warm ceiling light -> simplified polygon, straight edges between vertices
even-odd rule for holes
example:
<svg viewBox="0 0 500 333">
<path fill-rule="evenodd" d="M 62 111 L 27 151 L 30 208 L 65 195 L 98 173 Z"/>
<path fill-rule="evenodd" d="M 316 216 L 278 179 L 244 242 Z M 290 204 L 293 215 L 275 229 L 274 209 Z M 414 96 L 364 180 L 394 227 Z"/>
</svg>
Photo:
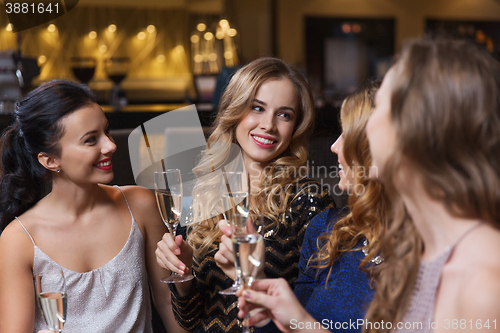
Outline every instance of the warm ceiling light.
<svg viewBox="0 0 500 333">
<path fill-rule="evenodd" d="M 165 62 L 166 59 L 164 55 L 162 54 L 161 54 L 157 56 L 156 59 L 158 63 L 162 63 Z"/>
<path fill-rule="evenodd" d="M 152 33 L 155 32 L 156 29 L 154 25 L 148 25 L 147 30 L 148 33 Z"/>
<path fill-rule="evenodd" d="M 346 23 L 347 24 L 343 24 L 342 27 L 342 31 L 347 34 L 348 33 L 352 32 L 351 31 L 351 27 L 350 25 Z"/>
<path fill-rule="evenodd" d="M 139 32 L 137 36 L 138 39 L 140 40 L 144 40 L 146 38 L 146 34 L 143 32 Z"/>
<path fill-rule="evenodd" d="M 212 40 L 214 36 L 211 32 L 207 32 L 204 34 L 204 38 L 208 41 Z"/>
<path fill-rule="evenodd" d="M 212 61 L 216 61 L 217 59 L 217 54 L 215 53 L 210 53 L 208 57 L 208 60 Z"/>
<path fill-rule="evenodd" d="M 184 47 L 181 45 L 179 45 L 175 47 L 175 51 L 178 53 L 182 53 L 184 51 Z"/>
<path fill-rule="evenodd" d="M 99 45 L 99 50 L 101 53 L 105 53 L 108 49 L 106 45 L 101 45 L 100 47 Z"/>
<path fill-rule="evenodd" d="M 110 24 L 108 27 L 108 31 L 112 33 L 114 33 L 117 29 L 116 25 L 114 24 Z"/>
<path fill-rule="evenodd" d="M 233 28 L 232 28 L 227 31 L 229 32 L 227 32 L 230 37 L 232 37 L 236 36 L 237 32 L 237 30 Z"/>
<path fill-rule="evenodd" d="M 98 34 L 94 31 L 90 31 L 92 32 L 89 32 L 88 37 L 91 39 L 96 39 L 97 35 Z"/>
<path fill-rule="evenodd" d="M 231 51 L 226 51 L 224 54 L 224 58 L 226 59 L 230 59 L 234 56 L 233 55 Z"/>
<path fill-rule="evenodd" d="M 43 64 L 46 63 L 46 59 L 47 60 L 45 55 L 40 55 L 38 58 L 38 62 L 39 64 Z"/>
<path fill-rule="evenodd" d="M 203 23 L 199 23 L 197 26 L 197 30 L 201 32 L 206 30 L 206 25 Z"/>
<path fill-rule="evenodd" d="M 48 31 L 52 33 L 56 31 L 56 26 L 54 24 L 50 24 L 47 29 Z"/>
<path fill-rule="evenodd" d="M 199 63 L 203 61 L 203 56 L 200 54 L 198 54 L 194 56 L 194 61 L 197 63 Z"/>
<path fill-rule="evenodd" d="M 192 35 L 190 39 L 192 43 L 198 43 L 199 41 L 199 36 L 197 35 Z"/>
<path fill-rule="evenodd" d="M 13 26 L 10 22 L 8 25 L 7 23 L 6 30 L 6 31 L 10 31 L 9 32 L 13 30 Z"/>
<path fill-rule="evenodd" d="M 220 40 L 224 38 L 225 34 L 223 31 L 217 31 L 215 37 L 216 35 L 216 38 Z"/>
<path fill-rule="evenodd" d="M 227 27 L 229 26 L 229 22 L 225 19 L 223 19 L 219 21 L 219 25 L 223 28 Z"/>
</svg>

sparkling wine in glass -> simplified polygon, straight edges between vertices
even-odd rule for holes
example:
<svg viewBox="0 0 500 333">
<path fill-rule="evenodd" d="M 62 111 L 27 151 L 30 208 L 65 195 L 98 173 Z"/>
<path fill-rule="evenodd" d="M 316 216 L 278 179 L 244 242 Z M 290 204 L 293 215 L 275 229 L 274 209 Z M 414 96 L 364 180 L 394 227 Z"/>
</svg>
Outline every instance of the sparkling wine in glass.
<svg viewBox="0 0 500 333">
<path fill-rule="evenodd" d="M 179 169 L 170 169 L 168 170 L 154 173 L 155 189 L 155 194 L 159 210 L 163 221 L 169 230 L 173 238 L 175 239 L 177 227 L 179 223 L 182 211 L 182 199 L 183 195 L 182 188 L 181 174 Z M 195 277 L 190 274 L 183 275 L 173 272 L 169 276 L 161 279 L 160 281 L 166 283 L 172 283 L 189 281 Z"/>
<path fill-rule="evenodd" d="M 265 245 L 263 239 L 263 216 L 256 214 L 239 214 L 235 213 L 233 217 L 231 225 L 232 231 L 232 239 L 236 261 L 240 269 L 239 273 L 242 284 L 242 288 L 250 288 L 253 281 L 255 281 L 258 275 L 263 269 L 265 265 Z M 247 314 L 243 323 L 243 333 L 251 333 L 248 323 L 249 315 Z"/>
<path fill-rule="evenodd" d="M 230 224 L 233 218 L 233 215 L 237 213 L 246 216 L 249 212 L 250 193 L 249 176 L 247 172 L 222 172 L 221 195 L 224 213 L 223 214 L 226 221 Z M 233 284 L 229 288 L 219 291 L 220 294 L 227 295 L 235 295 L 242 285 L 240 277 L 240 268 L 237 260 L 235 260 L 236 278 Z"/>
<path fill-rule="evenodd" d="M 67 297 L 65 285 L 65 279 L 62 270 L 54 270 L 36 274 L 36 291 L 42 313 L 49 330 L 56 332 L 62 332 L 66 320 L 67 306 Z"/>
</svg>

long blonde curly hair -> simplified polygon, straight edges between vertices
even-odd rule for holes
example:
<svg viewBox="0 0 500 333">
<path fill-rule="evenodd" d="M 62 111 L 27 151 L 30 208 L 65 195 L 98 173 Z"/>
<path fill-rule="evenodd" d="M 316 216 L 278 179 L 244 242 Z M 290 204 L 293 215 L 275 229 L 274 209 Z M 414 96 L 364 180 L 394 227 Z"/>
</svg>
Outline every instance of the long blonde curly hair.
<svg viewBox="0 0 500 333">
<path fill-rule="evenodd" d="M 287 79 L 293 84 L 297 92 L 299 103 L 294 131 L 288 147 L 283 153 L 268 164 L 264 170 L 262 181 L 262 186 L 258 189 L 252 189 L 252 211 L 263 215 L 277 224 L 285 212 L 288 202 L 294 194 L 292 184 L 296 184 L 308 172 L 302 172 L 306 165 L 308 156 L 307 139 L 313 128 L 315 111 L 313 101 L 313 95 L 302 74 L 291 66 L 276 58 L 260 58 L 248 64 L 236 72 L 227 86 L 221 98 L 218 113 L 213 125 L 214 129 L 207 142 L 207 149 L 203 152 L 200 162 L 193 170 L 199 179 L 193 190 L 193 195 L 197 197 L 197 203 L 194 208 L 195 216 L 199 217 L 199 223 L 192 224 L 189 228 L 188 241 L 198 255 L 202 255 L 217 248 L 217 243 L 222 234 L 217 225 L 222 216 L 212 217 L 220 204 L 220 174 L 214 173 L 229 162 L 234 152 L 229 144 L 220 144 L 225 143 L 238 144 L 235 135 L 236 128 L 240 121 L 248 114 L 258 89 L 266 81 L 272 79 Z"/>
<path fill-rule="evenodd" d="M 365 132 L 365 127 L 374 107 L 374 96 L 380 85 L 380 81 L 375 81 L 366 84 L 345 99 L 341 108 L 341 120 L 344 140 L 343 151 L 346 161 L 351 169 L 354 176 L 354 190 L 350 190 L 349 201 L 350 212 L 335 223 L 331 231 L 320 236 L 317 241 L 320 250 L 311 258 L 309 263 L 310 267 L 323 268 L 329 267 L 328 280 L 334 263 L 344 252 L 362 249 L 356 247 L 359 241 L 365 237 L 368 241 L 368 254 L 361 262 L 360 268 L 364 267 L 378 254 L 380 245 L 378 238 L 383 234 L 389 213 L 389 204 L 384 191 L 383 185 L 370 179 L 371 156 L 368 142 Z"/>
<path fill-rule="evenodd" d="M 490 55 L 465 41 L 447 40 L 416 40 L 405 45 L 396 63 L 392 68 L 394 77 L 391 100 L 391 117 L 396 133 L 397 140 L 395 148 L 382 177 L 385 185 L 394 188 L 394 178 L 403 157 L 419 173 L 428 195 L 435 200 L 442 202 L 453 216 L 483 220 L 500 229 L 500 64 Z M 409 305 L 417 276 L 423 244 L 406 210 L 399 204 L 384 236 L 381 240 L 381 253 L 385 260 L 384 267 L 375 269 L 376 293 L 366 315 L 367 321 L 393 323 L 403 320 Z M 400 200 L 395 192 L 391 197 Z M 380 333 L 389 330 L 375 330 Z"/>
</svg>

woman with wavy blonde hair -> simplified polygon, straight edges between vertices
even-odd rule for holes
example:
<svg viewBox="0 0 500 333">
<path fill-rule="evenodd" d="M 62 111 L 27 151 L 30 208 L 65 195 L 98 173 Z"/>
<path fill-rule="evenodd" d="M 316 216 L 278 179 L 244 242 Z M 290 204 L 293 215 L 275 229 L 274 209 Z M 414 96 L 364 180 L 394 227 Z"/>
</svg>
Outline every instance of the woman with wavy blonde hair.
<svg viewBox="0 0 500 333">
<path fill-rule="evenodd" d="M 394 218 L 381 241 L 381 253 L 385 260 L 384 267 L 376 273 L 376 294 L 368 312 L 366 332 L 386 332 L 392 329 L 401 332 L 476 332 L 491 328 L 496 332 L 500 313 L 500 283 L 500 260 L 496 255 L 500 250 L 500 65 L 491 55 L 464 41 L 441 40 L 435 41 L 416 40 L 406 45 L 394 66 L 389 70 L 377 95 L 375 110 L 367 126 L 367 132 L 374 164 L 379 170 L 379 180 L 395 190 L 394 196 L 404 203 L 404 209 L 395 211 Z"/>
<path fill-rule="evenodd" d="M 365 128 L 374 106 L 374 95 L 381 83 L 372 82 L 363 86 L 344 100 L 341 111 L 342 134 L 332 146 L 332 151 L 338 155 L 340 167 L 340 175 L 339 187 L 349 194 L 350 213 L 344 209 L 332 209 L 317 216 L 311 222 L 305 236 L 299 264 L 300 273 L 294 291 L 297 298 L 283 281 L 272 279 L 256 281 L 251 288 L 264 293 L 250 292 L 243 294 L 244 300 L 267 309 L 252 318 L 252 322 L 267 318 L 273 319 L 279 329 L 285 332 L 301 327 L 313 331 L 316 327 L 320 332 L 325 328 L 341 332 L 350 331 L 361 331 L 347 324 L 363 318 L 373 293 L 370 283 L 371 275 L 366 271 L 369 267 L 380 264 L 383 260 L 377 255 L 380 244 L 377 240 L 383 233 L 387 221 L 389 206 L 382 185 L 370 179 L 371 154 L 365 132 Z"/>
<path fill-rule="evenodd" d="M 240 148 L 245 171 L 249 172 L 251 183 L 250 211 L 265 215 L 266 226 L 269 230 L 264 240 L 266 247 L 266 265 L 263 272 L 269 277 L 284 277 L 292 286 L 298 275 L 297 263 L 299 259 L 300 249 L 306 228 L 311 218 L 331 206 L 333 202 L 327 191 L 322 189 L 319 183 L 306 179 L 307 139 L 314 126 L 314 108 L 312 94 L 302 75 L 291 66 L 276 58 L 261 58 L 250 63 L 235 73 L 222 96 L 213 132 L 207 142 L 207 148 L 194 172 L 200 179 L 194 188 L 193 195 L 196 199 L 194 214 L 200 222 L 189 227 L 186 242 L 179 236 L 173 241 L 167 233 L 158 245 L 157 260 L 161 266 L 182 274 L 194 270 L 197 278 L 188 282 L 175 284 L 172 288 L 175 316 L 183 328 L 197 332 L 240 332 L 235 296 L 222 296 L 218 292 L 229 287 L 235 275 L 232 253 L 216 254 L 223 234 L 217 225 L 223 215 L 215 213 L 220 211 L 220 177 L 210 175 L 226 166 L 232 155 L 231 146 L 235 145 Z"/>
</svg>

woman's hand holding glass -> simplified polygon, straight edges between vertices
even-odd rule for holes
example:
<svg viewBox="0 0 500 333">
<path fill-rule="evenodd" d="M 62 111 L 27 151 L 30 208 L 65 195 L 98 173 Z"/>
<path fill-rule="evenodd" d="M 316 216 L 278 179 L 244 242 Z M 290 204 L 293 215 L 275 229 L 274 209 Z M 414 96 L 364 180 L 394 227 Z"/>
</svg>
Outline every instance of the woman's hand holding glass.
<svg viewBox="0 0 500 333">
<path fill-rule="evenodd" d="M 254 281 L 249 289 L 242 289 L 237 292 L 239 310 L 238 318 L 245 318 L 250 326 L 270 318 L 282 332 L 292 332 L 291 325 L 292 321 L 296 323 L 300 323 L 306 325 L 307 322 L 314 323 L 315 319 L 306 311 L 295 296 L 287 281 L 282 278 L 266 279 Z M 255 314 L 253 309 L 262 309 Z M 315 327 L 312 323 L 309 327 Z"/>
<path fill-rule="evenodd" d="M 219 249 L 214 256 L 215 261 L 217 265 L 227 276 L 233 280 L 237 280 L 237 274 L 236 270 L 235 263 L 234 249 L 231 237 L 231 228 L 226 220 L 221 220 L 217 223 L 219 228 L 223 233 L 219 245 Z"/>
<path fill-rule="evenodd" d="M 192 264 L 193 250 L 183 238 L 180 234 L 173 239 L 169 233 L 166 233 L 157 245 L 156 256 L 158 264 L 164 268 L 182 275 L 190 272 Z"/>
<path fill-rule="evenodd" d="M 173 242 L 166 241 L 165 234 L 162 240 L 158 245 L 162 242 L 168 242 L 167 248 L 173 248 L 173 252 L 180 255 L 182 251 L 180 247 L 182 244 L 182 236 L 176 238 L 176 230 L 181 218 L 183 197 L 183 189 L 181 177 L 181 173 L 179 169 L 171 169 L 161 172 L 154 172 L 155 189 L 155 193 L 159 210 L 162 217 L 163 221 L 171 233 L 166 236 L 170 236 Z M 172 272 L 171 276 L 160 279 L 160 281 L 166 283 L 187 282 L 195 277 L 191 274 L 185 272 L 178 274 L 179 270 L 185 271 L 186 267 L 177 260 L 173 260 L 176 265 L 178 269 L 173 270 L 169 268 Z M 172 260 L 172 259 L 167 250 L 167 256 L 162 259 Z M 158 253 L 157 258 L 158 261 Z"/>
</svg>

